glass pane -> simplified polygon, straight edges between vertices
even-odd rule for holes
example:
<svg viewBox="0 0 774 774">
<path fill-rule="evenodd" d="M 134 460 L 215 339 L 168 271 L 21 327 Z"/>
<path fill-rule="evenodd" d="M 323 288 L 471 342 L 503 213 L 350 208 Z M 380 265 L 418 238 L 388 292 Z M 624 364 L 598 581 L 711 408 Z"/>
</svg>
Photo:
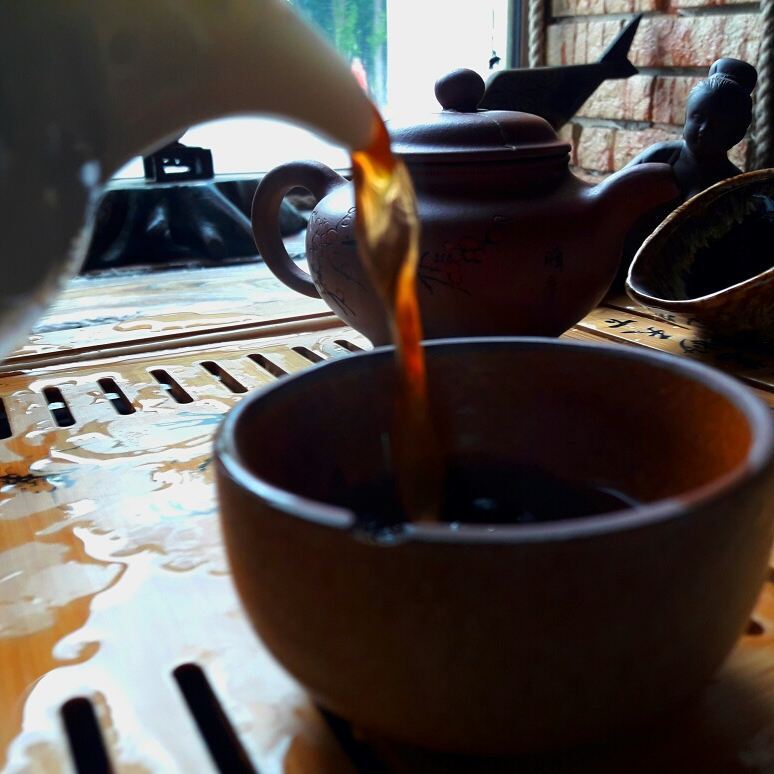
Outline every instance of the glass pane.
<svg viewBox="0 0 774 774">
<path fill-rule="evenodd" d="M 439 109 L 433 93 L 434 82 L 439 76 L 459 67 L 473 68 L 486 78 L 494 53 L 505 63 L 508 31 L 508 0 L 288 0 L 327 37 L 349 62 L 353 73 L 387 117 L 419 121 L 428 113 Z M 275 119 L 240 117 L 211 122 L 191 129 L 181 138 L 183 143 L 212 149 L 216 174 L 262 172 L 288 161 L 311 158 L 340 169 L 349 167 L 349 155 L 339 147 L 329 144 L 310 132 Z M 142 177 L 142 160 L 135 159 L 118 173 L 117 177 Z"/>
</svg>

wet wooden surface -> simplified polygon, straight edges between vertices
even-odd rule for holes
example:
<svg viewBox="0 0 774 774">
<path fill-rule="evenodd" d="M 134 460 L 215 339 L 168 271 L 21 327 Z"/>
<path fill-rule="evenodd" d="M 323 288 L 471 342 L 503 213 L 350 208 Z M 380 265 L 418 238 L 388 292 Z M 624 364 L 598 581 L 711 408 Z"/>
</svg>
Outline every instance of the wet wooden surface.
<svg viewBox="0 0 774 774">
<path fill-rule="evenodd" d="M 322 358 L 341 357 L 368 344 L 315 302 L 283 290 L 254 265 L 203 271 L 101 278 L 94 286 L 78 279 L 38 327 L 33 339 L 0 370 L 0 763 L 2 771 L 75 771 L 64 720 L 83 725 L 66 701 L 79 696 L 90 700 L 110 759 L 118 772 L 192 772 L 216 770 L 181 689 L 198 690 L 181 664 L 200 667 L 253 767 L 260 772 L 469 772 L 774 771 L 774 584 L 766 582 L 749 629 L 722 670 L 697 701 L 631 738 L 613 740 L 597 748 L 531 761 L 453 759 L 357 738 L 346 726 L 327 722 L 296 683 L 280 669 L 255 637 L 241 612 L 228 573 L 217 523 L 211 465 L 211 437 L 220 417 L 246 393 Z M 705 341 L 684 321 L 658 322 L 618 298 L 595 311 L 566 335 L 571 338 L 647 346 L 710 362 L 741 378 L 774 407 L 771 352 L 722 348 Z"/>
<path fill-rule="evenodd" d="M 153 272 L 139 270 L 75 278 L 38 323 L 26 343 L 14 354 L 19 358 L 77 350 L 85 346 L 104 347 L 131 341 L 171 337 L 202 331 L 230 329 L 241 326 L 254 326 L 316 313 L 328 313 L 330 309 L 321 301 L 296 293 L 277 281 L 263 263 L 247 263 L 230 266 Z"/>
</svg>

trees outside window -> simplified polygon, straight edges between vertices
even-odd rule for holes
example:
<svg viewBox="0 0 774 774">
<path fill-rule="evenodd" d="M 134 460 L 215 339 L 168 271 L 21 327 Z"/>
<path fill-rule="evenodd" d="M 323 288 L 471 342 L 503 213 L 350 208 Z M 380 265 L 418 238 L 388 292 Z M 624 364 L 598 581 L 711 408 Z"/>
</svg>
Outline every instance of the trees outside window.
<svg viewBox="0 0 774 774">
<path fill-rule="evenodd" d="M 386 14 L 386 0 L 290 0 L 291 4 L 324 34 L 332 44 L 349 62 L 355 75 L 377 104 L 385 104 L 387 95 L 386 50 L 387 33 Z"/>
</svg>

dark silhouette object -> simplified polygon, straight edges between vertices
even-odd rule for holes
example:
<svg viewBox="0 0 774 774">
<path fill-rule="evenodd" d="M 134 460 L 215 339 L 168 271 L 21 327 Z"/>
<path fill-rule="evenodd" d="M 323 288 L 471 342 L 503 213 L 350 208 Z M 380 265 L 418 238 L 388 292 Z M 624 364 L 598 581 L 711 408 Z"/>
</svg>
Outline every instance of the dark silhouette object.
<svg viewBox="0 0 774 774">
<path fill-rule="evenodd" d="M 613 286 L 615 290 L 622 290 L 630 264 L 639 247 L 658 225 L 679 205 L 718 182 L 738 175 L 743 172 L 729 160 L 726 153 L 743 138 L 752 119 L 752 100 L 750 95 L 757 81 L 757 72 L 752 65 L 737 59 L 721 58 L 712 65 L 706 78 L 695 86 L 687 102 L 682 140 L 659 143 L 649 147 L 630 162 L 627 167 L 654 162 L 669 163 L 672 167 L 681 194 L 675 200 L 648 213 L 627 236 L 621 268 Z"/>
<path fill-rule="evenodd" d="M 215 182 L 211 152 L 207 149 L 186 146 L 176 141 L 143 159 L 145 181 L 115 181 L 106 191 L 99 203 L 94 230 L 83 271 L 138 265 L 155 265 L 213 263 L 256 256 L 249 216 L 250 206 L 257 182 L 244 180 Z M 290 203 L 284 202 L 280 214 L 280 229 L 283 236 L 298 232 L 307 225 L 307 220 Z"/>
<path fill-rule="evenodd" d="M 146 180 L 157 182 L 212 179 L 214 174 L 212 154 L 209 149 L 184 145 L 176 140 L 149 156 L 143 158 L 144 174 Z"/>
<path fill-rule="evenodd" d="M 642 15 L 635 17 L 619 34 L 596 63 L 581 65 L 503 70 L 493 75 L 489 80 L 479 108 L 493 110 L 513 110 L 531 113 L 543 117 L 557 130 L 567 122 L 604 80 L 611 79 L 628 78 L 638 72 L 627 56 Z"/>
<path fill-rule="evenodd" d="M 93 236 L 83 271 L 136 265 L 158 265 L 221 261 L 229 258 L 255 255 L 249 221 L 242 212 L 223 195 L 213 183 L 198 182 L 178 185 L 124 184 L 108 189 L 100 201 Z"/>
</svg>

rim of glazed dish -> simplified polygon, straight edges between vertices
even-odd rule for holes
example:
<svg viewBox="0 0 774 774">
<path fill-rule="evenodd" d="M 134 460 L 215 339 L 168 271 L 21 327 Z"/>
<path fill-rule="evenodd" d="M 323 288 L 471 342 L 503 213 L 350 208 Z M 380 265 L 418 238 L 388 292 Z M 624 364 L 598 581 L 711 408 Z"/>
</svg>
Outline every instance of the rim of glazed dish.
<svg viewBox="0 0 774 774">
<path fill-rule="evenodd" d="M 627 292 L 637 301 L 647 306 L 654 306 L 675 311 L 688 311 L 694 306 L 723 296 L 734 290 L 751 288 L 769 283 L 774 277 L 774 266 L 763 272 L 745 280 L 709 294 L 680 299 L 675 299 L 652 295 L 641 287 L 632 276 L 631 269 L 627 281 Z"/>
<path fill-rule="evenodd" d="M 694 306 L 722 297 L 732 291 L 752 289 L 760 285 L 768 284 L 774 277 L 774 266 L 744 280 L 708 294 L 686 298 L 671 298 L 653 295 L 643 284 L 643 279 L 637 276 L 637 270 L 645 257 L 649 257 L 650 253 L 662 249 L 667 245 L 672 234 L 684 221 L 690 221 L 694 216 L 692 210 L 710 207 L 737 189 L 769 181 L 774 185 L 774 169 L 765 169 L 746 173 L 718 182 L 686 201 L 664 219 L 640 246 L 629 267 L 625 284 L 627 293 L 637 301 L 645 305 L 680 312 L 690 312 Z"/>
<path fill-rule="evenodd" d="M 406 523 L 390 538 L 391 545 L 408 541 L 462 543 L 521 543 L 576 539 L 637 528 L 680 517 L 686 510 L 732 494 L 749 480 L 763 473 L 774 457 L 774 426 L 767 407 L 744 386 L 731 377 L 702 364 L 659 352 L 625 348 L 618 346 L 532 337 L 492 337 L 436 340 L 422 344 L 427 351 L 504 348 L 519 350 L 539 349 L 592 351 L 602 358 L 635 360 L 686 377 L 721 395 L 739 410 L 747 420 L 751 437 L 750 446 L 743 460 L 731 470 L 708 483 L 677 496 L 603 514 L 535 524 L 486 525 L 462 524 L 453 530 L 448 523 Z M 235 431 L 243 416 L 261 402 L 270 411 L 272 401 L 291 390 L 303 390 L 307 381 L 319 379 L 321 370 L 359 369 L 363 359 L 393 358 L 393 347 L 381 347 L 371 351 L 317 364 L 299 373 L 284 377 L 274 384 L 245 398 L 225 416 L 215 435 L 215 456 L 222 471 L 240 487 L 278 510 L 305 521 L 351 533 L 355 523 L 354 513 L 347 508 L 304 497 L 266 481 L 250 470 L 236 445 Z"/>
</svg>

